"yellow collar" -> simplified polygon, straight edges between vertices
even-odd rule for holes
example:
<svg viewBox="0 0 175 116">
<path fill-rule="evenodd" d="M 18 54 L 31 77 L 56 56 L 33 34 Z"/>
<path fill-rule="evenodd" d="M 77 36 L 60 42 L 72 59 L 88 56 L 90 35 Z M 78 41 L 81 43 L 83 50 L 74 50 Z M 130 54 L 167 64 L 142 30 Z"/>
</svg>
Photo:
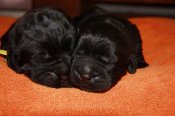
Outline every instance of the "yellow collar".
<svg viewBox="0 0 175 116">
<path fill-rule="evenodd" d="M 7 55 L 7 51 L 5 50 L 0 49 L 0 55 L 2 55 L 6 56 Z"/>
</svg>

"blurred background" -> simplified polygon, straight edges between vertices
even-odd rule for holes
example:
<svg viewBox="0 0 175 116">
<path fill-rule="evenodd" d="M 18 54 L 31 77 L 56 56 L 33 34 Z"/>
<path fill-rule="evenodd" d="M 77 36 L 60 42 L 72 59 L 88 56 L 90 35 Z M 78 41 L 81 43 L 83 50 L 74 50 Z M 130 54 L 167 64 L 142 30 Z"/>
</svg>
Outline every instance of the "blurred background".
<svg viewBox="0 0 175 116">
<path fill-rule="evenodd" d="M 170 17 L 175 18 L 175 0 L 0 0 L 0 16 L 7 16 L 18 17 L 22 15 L 27 11 L 32 9 L 41 7 L 48 6 L 55 8 L 59 8 L 63 10 L 71 16 L 74 17 L 78 15 L 83 11 L 93 6 L 97 6 L 103 8 L 112 13 L 118 15 L 126 17 L 146 16 L 153 16 L 166 17 Z"/>
</svg>

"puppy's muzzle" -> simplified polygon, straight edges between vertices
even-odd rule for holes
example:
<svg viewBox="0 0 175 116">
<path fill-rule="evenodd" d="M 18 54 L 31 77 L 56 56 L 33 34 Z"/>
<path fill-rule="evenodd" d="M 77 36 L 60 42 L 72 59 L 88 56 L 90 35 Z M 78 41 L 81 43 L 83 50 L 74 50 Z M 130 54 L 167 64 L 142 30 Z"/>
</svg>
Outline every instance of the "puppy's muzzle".
<svg viewBox="0 0 175 116">
<path fill-rule="evenodd" d="M 71 70 L 71 81 L 74 86 L 87 91 L 96 92 L 101 92 L 105 91 L 110 88 L 111 84 L 111 80 L 109 76 L 103 67 L 100 66 L 95 60 L 88 58 L 78 58 L 80 59 L 76 59 L 73 64 Z"/>
<path fill-rule="evenodd" d="M 79 77 L 81 81 L 90 81 L 92 79 L 98 79 L 100 75 L 100 72 L 98 72 L 92 69 L 94 68 L 89 65 L 85 65 L 85 66 L 75 69 L 74 71 L 78 77 Z"/>
</svg>

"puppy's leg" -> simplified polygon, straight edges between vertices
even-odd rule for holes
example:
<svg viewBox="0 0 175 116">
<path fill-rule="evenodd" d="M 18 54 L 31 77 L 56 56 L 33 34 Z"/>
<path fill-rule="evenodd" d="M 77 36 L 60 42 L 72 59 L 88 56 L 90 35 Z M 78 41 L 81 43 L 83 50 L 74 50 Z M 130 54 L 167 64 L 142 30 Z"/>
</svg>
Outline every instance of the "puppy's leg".
<svg viewBox="0 0 175 116">
<path fill-rule="evenodd" d="M 138 28 L 134 25 L 132 25 L 131 30 L 132 30 L 133 38 L 133 39 L 135 43 L 133 47 L 135 49 L 133 50 L 134 54 L 133 52 L 136 61 L 137 67 L 138 68 L 143 68 L 149 65 L 145 62 L 142 51 L 142 42 Z"/>
<path fill-rule="evenodd" d="M 60 80 L 56 74 L 52 72 L 46 72 L 45 74 L 34 78 L 34 81 L 40 84 L 45 85 L 51 87 L 57 88 L 60 87 Z"/>
<path fill-rule="evenodd" d="M 31 80 L 39 84 L 44 85 L 50 87 L 56 88 L 60 87 L 60 78 L 53 72 L 48 71 L 46 72 L 45 72 L 42 74 L 37 75 L 33 74 L 30 75 L 26 74 Z"/>
</svg>

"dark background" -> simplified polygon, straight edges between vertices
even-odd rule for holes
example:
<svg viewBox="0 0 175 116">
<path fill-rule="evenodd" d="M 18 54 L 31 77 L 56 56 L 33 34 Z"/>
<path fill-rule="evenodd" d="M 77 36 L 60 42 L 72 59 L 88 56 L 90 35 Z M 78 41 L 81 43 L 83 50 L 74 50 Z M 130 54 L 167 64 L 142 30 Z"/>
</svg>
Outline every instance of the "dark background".
<svg viewBox="0 0 175 116">
<path fill-rule="evenodd" d="M 28 10 L 41 7 L 48 6 L 55 8 L 60 8 L 62 9 L 71 16 L 73 17 L 78 15 L 83 11 L 93 6 L 97 6 L 101 7 L 114 14 L 123 16 L 127 17 L 144 16 L 152 16 L 171 17 L 175 18 L 175 0 L 0 0 L 0 15 L 11 16 L 17 17 L 20 16 Z"/>
</svg>

